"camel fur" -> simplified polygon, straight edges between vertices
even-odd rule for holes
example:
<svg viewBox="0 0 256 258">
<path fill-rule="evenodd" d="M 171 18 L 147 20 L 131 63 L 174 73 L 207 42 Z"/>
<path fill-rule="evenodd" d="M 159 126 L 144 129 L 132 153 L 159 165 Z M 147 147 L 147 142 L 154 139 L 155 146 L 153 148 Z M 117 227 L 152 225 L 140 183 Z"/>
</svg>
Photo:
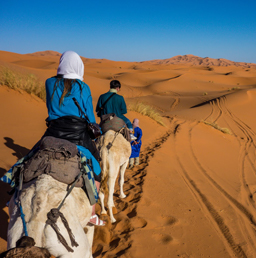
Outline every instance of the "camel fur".
<svg viewBox="0 0 256 258">
<path fill-rule="evenodd" d="M 97 144 L 100 154 L 102 161 L 101 160 L 102 176 L 102 182 L 101 187 L 99 193 L 99 197 L 101 204 L 101 210 L 102 208 L 101 214 L 105 214 L 107 213 L 104 206 L 104 188 L 106 188 L 105 183 L 106 182 L 108 186 L 108 200 L 107 204 L 109 211 L 111 223 L 113 223 L 116 221 L 113 215 L 113 210 L 112 210 L 115 206 L 113 198 L 115 182 L 120 170 L 120 176 L 119 181 L 120 189 L 120 193 L 119 198 L 125 198 L 126 196 L 123 191 L 124 177 L 125 171 L 128 164 L 131 153 L 131 145 L 121 134 L 117 134 L 114 130 L 108 130 L 104 135 L 99 138 Z M 106 148 L 110 142 L 112 145 L 110 149 Z"/>
<path fill-rule="evenodd" d="M 89 220 L 92 212 L 92 208 L 86 195 L 82 189 L 75 187 L 67 198 L 60 210 L 63 214 L 68 223 L 71 230 L 78 245 L 77 247 L 72 247 L 68 233 L 60 218 L 59 217 L 56 223 L 62 235 L 68 244 L 73 250 L 73 252 L 69 252 L 58 240 L 56 233 L 51 226 L 46 224 L 47 214 L 52 208 L 57 208 L 66 195 L 67 185 L 56 180 L 47 174 L 43 174 L 36 179 L 28 183 L 24 184 L 20 195 L 20 199 L 24 214 L 28 233 L 28 236 L 33 238 L 37 247 L 41 247 L 47 249 L 52 256 L 63 258 L 76 258 L 74 257 L 89 258 L 93 257 L 91 248 L 93 239 L 94 227 L 86 226 Z M 20 213 L 13 196 L 10 201 L 9 207 L 10 221 L 8 226 L 7 243 L 8 250 L 15 247 L 17 242 L 24 234 L 24 230 Z M 87 228 L 87 233 L 85 233 L 84 228 Z"/>
</svg>

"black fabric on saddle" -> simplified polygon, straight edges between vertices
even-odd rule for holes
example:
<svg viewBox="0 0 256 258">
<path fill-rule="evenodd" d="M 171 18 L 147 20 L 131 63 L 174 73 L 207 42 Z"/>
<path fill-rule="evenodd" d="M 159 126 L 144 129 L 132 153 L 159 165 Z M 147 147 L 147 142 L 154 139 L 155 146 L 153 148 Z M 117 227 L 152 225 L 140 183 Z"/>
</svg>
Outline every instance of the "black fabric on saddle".
<svg viewBox="0 0 256 258">
<path fill-rule="evenodd" d="M 109 113 L 111 114 L 102 115 L 101 118 L 100 126 L 103 134 L 107 132 L 108 130 L 112 130 L 116 132 L 119 132 L 120 130 L 120 134 L 122 134 L 127 141 L 131 142 L 130 134 L 125 122 L 121 119 L 122 118 L 117 117 L 115 113 Z M 123 129 L 123 130 L 120 129 L 124 128 Z"/>
<path fill-rule="evenodd" d="M 87 130 L 87 122 L 84 118 L 80 118 L 75 116 L 65 116 L 57 119 L 53 120 L 47 122 L 47 127 L 48 127 L 44 135 L 45 136 L 51 136 L 67 140 L 77 145 L 79 145 L 83 146 L 89 150 L 95 158 L 96 160 L 100 162 L 101 160 L 96 146 L 94 141 L 91 138 Z"/>
<path fill-rule="evenodd" d="M 27 161 L 25 163 L 21 170 L 23 174 L 24 182 L 28 182 L 35 178 L 44 173 L 51 175 L 55 179 L 68 185 L 74 182 L 76 177 L 80 173 L 81 169 L 81 165 L 80 158 L 77 154 L 78 154 L 77 148 L 75 144 L 63 139 L 59 139 L 51 136 L 43 137 L 41 144 L 37 153 Z M 78 187 L 83 187 L 83 180 L 81 176 L 75 186 Z"/>
</svg>

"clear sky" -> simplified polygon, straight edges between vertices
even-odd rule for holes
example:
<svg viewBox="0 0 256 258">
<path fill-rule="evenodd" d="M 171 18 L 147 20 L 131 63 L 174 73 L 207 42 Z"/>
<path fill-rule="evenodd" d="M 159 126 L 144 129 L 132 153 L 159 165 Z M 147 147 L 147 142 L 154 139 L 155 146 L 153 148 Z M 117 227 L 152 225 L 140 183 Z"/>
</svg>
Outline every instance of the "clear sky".
<svg viewBox="0 0 256 258">
<path fill-rule="evenodd" d="M 50 0 L 39 1 L 1 0 L 0 5 L 0 50 L 24 54 L 47 50 L 53 50 L 61 53 L 67 50 L 74 50 L 81 56 L 89 58 L 104 58 L 117 61 L 141 61 L 170 58 L 177 55 L 191 54 L 202 57 L 223 58 L 235 61 L 256 63 L 256 0 L 174 0 L 159 0 L 155 1 L 133 0 L 128 1 L 122 0 L 117 1 L 111 0 L 71 1 L 64 0 L 60 1 Z"/>
</svg>

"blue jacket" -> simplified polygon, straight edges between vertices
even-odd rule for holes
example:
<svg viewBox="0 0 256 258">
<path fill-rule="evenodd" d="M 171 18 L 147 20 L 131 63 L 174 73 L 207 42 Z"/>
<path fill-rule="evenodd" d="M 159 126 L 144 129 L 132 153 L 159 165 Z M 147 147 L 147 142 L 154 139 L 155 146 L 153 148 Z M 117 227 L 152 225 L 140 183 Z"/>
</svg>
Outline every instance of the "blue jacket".
<svg viewBox="0 0 256 258">
<path fill-rule="evenodd" d="M 132 129 L 132 125 L 129 119 L 124 116 L 127 112 L 126 104 L 124 99 L 123 96 L 113 93 L 110 89 L 110 91 L 100 96 L 96 107 L 96 111 L 98 114 L 98 112 L 106 100 L 113 94 L 115 94 L 115 95 L 111 97 L 105 105 L 103 110 L 101 114 L 102 115 L 106 114 L 115 113 L 117 117 L 121 118 L 126 123 L 128 128 Z"/>
<path fill-rule="evenodd" d="M 45 86 L 46 88 L 46 103 L 48 111 L 48 116 L 47 121 L 49 121 L 61 117 L 71 115 L 79 117 L 82 117 L 82 115 L 72 99 L 74 96 L 78 102 L 82 109 L 88 117 L 91 122 L 95 123 L 95 117 L 93 111 L 92 99 L 91 92 L 89 86 L 82 81 L 78 80 L 81 86 L 82 90 L 80 92 L 80 87 L 78 83 L 72 86 L 71 94 L 66 95 L 61 105 L 59 105 L 59 101 L 61 97 L 64 87 L 64 80 L 62 79 L 59 85 L 56 89 L 52 99 L 52 95 L 54 90 L 54 86 L 57 79 L 54 77 L 46 80 Z"/>
<path fill-rule="evenodd" d="M 140 157 L 139 156 L 142 143 L 141 139 L 142 137 L 142 130 L 138 127 L 137 126 L 134 130 L 134 136 L 137 137 L 136 142 L 138 142 L 138 144 L 134 145 L 133 146 L 134 142 L 134 141 L 131 142 L 132 152 L 130 158 Z"/>
<path fill-rule="evenodd" d="M 81 92 L 80 87 L 78 83 L 72 86 L 71 94 L 66 95 L 61 105 L 59 105 L 59 101 L 61 97 L 64 87 L 64 80 L 62 79 L 59 84 L 54 93 L 53 98 L 52 97 L 53 92 L 55 83 L 57 79 L 54 77 L 46 80 L 45 86 L 46 88 L 46 103 L 48 111 L 48 118 L 45 120 L 49 121 L 60 117 L 74 115 L 72 116 L 82 117 L 82 115 L 72 99 L 74 96 L 79 104 L 81 108 L 88 117 L 91 122 L 95 123 L 95 117 L 93 111 L 92 99 L 91 92 L 89 86 L 82 81 L 78 80 L 81 86 L 82 90 Z M 79 150 L 85 155 L 87 159 L 92 159 L 93 170 L 96 175 L 98 175 L 101 173 L 101 169 L 99 163 L 94 157 L 89 150 L 82 146 L 77 146 L 78 150 Z"/>
</svg>

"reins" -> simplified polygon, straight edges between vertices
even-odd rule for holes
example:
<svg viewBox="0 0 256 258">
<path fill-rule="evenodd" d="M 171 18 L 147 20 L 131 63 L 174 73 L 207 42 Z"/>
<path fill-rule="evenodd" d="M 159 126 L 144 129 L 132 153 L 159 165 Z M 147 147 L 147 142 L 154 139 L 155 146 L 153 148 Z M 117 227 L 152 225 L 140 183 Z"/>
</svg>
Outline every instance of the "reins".
<svg viewBox="0 0 256 258">
<path fill-rule="evenodd" d="M 87 173 L 81 166 L 80 172 L 77 176 L 75 180 L 69 188 L 64 198 L 58 207 L 59 208 L 54 208 L 50 210 L 51 211 L 47 213 L 47 218 L 46 224 L 50 225 L 53 228 L 57 235 L 58 240 L 61 242 L 68 251 L 69 252 L 73 252 L 75 251 L 71 248 L 69 246 L 65 239 L 61 234 L 59 229 L 56 223 L 60 216 L 63 223 L 66 228 L 69 235 L 72 247 L 76 246 L 77 248 L 78 244 L 75 240 L 75 238 L 71 230 L 67 221 L 64 216 L 60 211 L 66 199 L 70 193 L 71 193 L 77 182 L 81 176 Z"/>
<path fill-rule="evenodd" d="M 25 213 L 24 215 L 20 199 L 20 193 L 22 189 L 23 183 L 23 174 L 22 171 L 19 175 L 19 185 L 18 190 L 16 187 L 15 196 L 15 203 L 18 207 L 20 211 L 20 215 L 22 220 L 25 236 L 29 236 L 28 235 L 25 219 Z"/>
<path fill-rule="evenodd" d="M 126 126 L 125 124 L 119 131 L 115 133 L 114 140 L 113 138 L 112 142 L 109 142 L 106 147 L 108 150 L 108 152 L 113 145 L 113 141 L 114 142 L 118 134 L 120 134 L 120 133 Z"/>
</svg>

